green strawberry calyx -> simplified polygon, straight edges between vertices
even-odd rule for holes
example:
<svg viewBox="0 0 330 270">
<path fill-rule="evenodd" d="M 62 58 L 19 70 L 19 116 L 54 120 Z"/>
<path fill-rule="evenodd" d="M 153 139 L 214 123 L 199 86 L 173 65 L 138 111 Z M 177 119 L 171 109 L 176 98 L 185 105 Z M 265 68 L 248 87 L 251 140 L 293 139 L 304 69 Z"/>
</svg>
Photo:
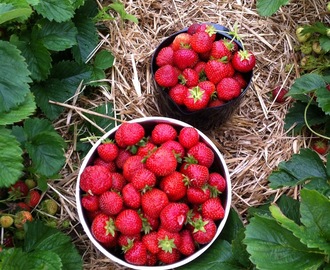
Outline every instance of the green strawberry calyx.
<svg viewBox="0 0 330 270">
<path fill-rule="evenodd" d="M 194 102 L 195 103 L 200 100 L 201 100 L 204 94 L 204 90 L 203 92 L 202 89 L 198 86 L 194 87 L 190 89 L 189 88 L 190 97 L 193 98 Z"/>
<path fill-rule="evenodd" d="M 209 221 L 204 221 L 201 217 L 197 219 L 195 219 L 192 223 L 192 224 L 194 228 L 193 233 L 195 233 L 199 231 L 206 232 L 205 225 L 207 225 Z"/>
<path fill-rule="evenodd" d="M 112 234 L 110 235 L 114 236 L 115 234 L 115 229 L 114 220 L 111 218 L 110 217 L 108 221 L 106 221 L 106 226 L 105 224 L 104 228 L 106 231 L 106 235 Z"/>
<path fill-rule="evenodd" d="M 158 248 L 159 246 L 163 251 L 167 252 L 172 253 L 172 250 L 177 247 L 176 246 L 174 242 L 174 239 L 170 238 L 169 239 L 167 235 L 166 235 L 164 239 L 159 240 Z"/>
<path fill-rule="evenodd" d="M 238 52 L 241 61 L 245 60 L 249 60 L 252 55 L 249 51 L 245 50 L 242 50 Z"/>
<path fill-rule="evenodd" d="M 212 25 L 207 25 L 205 31 L 210 37 L 215 34 L 217 33 L 217 32 L 216 28 Z"/>
</svg>

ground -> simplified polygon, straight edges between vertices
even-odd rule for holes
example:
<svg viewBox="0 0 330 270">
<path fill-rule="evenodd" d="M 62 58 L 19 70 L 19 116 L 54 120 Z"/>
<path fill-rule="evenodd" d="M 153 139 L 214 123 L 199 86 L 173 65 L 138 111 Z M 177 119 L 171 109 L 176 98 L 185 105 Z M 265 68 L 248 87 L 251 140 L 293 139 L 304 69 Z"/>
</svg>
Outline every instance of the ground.
<svg viewBox="0 0 330 270">
<path fill-rule="evenodd" d="M 325 9 L 326 1 L 316 0 L 296 0 L 283 7 L 275 14 L 268 18 L 259 16 L 256 10 L 256 1 L 247 0 L 213 1 L 198 0 L 194 1 L 187 0 L 183 1 L 167 0 L 159 1 L 145 0 L 125 1 L 126 11 L 139 19 L 139 23 L 125 22 L 118 19 L 104 23 L 106 27 L 100 34 L 103 43 L 102 47 L 111 51 L 115 57 L 114 67 L 108 71 L 106 83 L 110 85 L 108 89 L 96 89 L 94 95 L 95 99 L 86 99 L 83 95 L 69 104 L 75 107 L 69 111 L 57 125 L 57 129 L 68 138 L 70 147 L 67 152 L 67 163 L 63 171 L 65 180 L 50 184 L 50 188 L 59 194 L 59 199 L 62 206 L 61 218 L 70 220 L 73 226 L 70 232 L 76 244 L 83 253 L 84 269 L 124 269 L 97 251 L 82 230 L 75 206 L 75 185 L 81 161 L 75 151 L 76 136 L 72 136 L 71 130 L 80 121 L 86 120 L 82 114 L 84 109 L 91 109 L 98 104 L 113 102 L 117 116 L 124 121 L 140 117 L 160 115 L 150 70 L 151 58 L 155 49 L 164 38 L 196 22 L 214 22 L 231 29 L 236 22 L 239 27 L 239 32 L 246 48 L 254 52 L 257 60 L 252 82 L 242 103 L 231 118 L 224 124 L 206 133 L 209 138 L 215 143 L 224 157 L 231 177 L 233 198 L 232 205 L 242 215 L 243 221 L 249 207 L 260 205 L 272 195 L 276 198 L 283 192 L 297 197 L 297 190 L 271 190 L 267 184 L 267 176 L 276 168 L 280 161 L 287 160 L 302 147 L 308 146 L 310 138 L 303 136 L 294 137 L 283 129 L 285 114 L 290 105 L 290 98 L 283 104 L 274 103 L 270 95 L 272 89 L 278 85 L 289 88 L 295 78 L 299 77 L 299 56 L 294 50 L 297 45 L 295 30 L 298 25 L 325 20 Z M 106 7 L 106 1 L 99 4 Z"/>
</svg>

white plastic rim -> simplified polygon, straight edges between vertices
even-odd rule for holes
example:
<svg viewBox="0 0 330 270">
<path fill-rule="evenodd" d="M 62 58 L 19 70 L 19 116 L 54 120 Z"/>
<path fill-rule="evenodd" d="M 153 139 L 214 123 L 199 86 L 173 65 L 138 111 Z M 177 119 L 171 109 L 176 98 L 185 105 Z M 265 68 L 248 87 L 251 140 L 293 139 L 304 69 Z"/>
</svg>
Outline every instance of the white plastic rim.
<svg viewBox="0 0 330 270">
<path fill-rule="evenodd" d="M 166 265 L 156 266 L 139 266 L 128 263 L 114 255 L 102 246 L 94 237 L 91 232 L 90 228 L 87 224 L 81 203 L 81 196 L 82 192 L 80 188 L 80 175 L 89 164 L 90 160 L 95 152 L 97 147 L 101 144 L 101 142 L 115 133 L 119 126 L 112 129 L 102 136 L 93 146 L 85 157 L 80 169 L 79 172 L 76 185 L 76 199 L 78 215 L 84 230 L 90 240 L 98 250 L 111 260 L 123 266 L 131 268 L 131 269 L 144 270 L 148 269 L 163 270 L 176 268 L 184 265 L 194 260 L 206 251 L 210 247 L 220 234 L 224 227 L 228 217 L 232 199 L 232 188 L 229 173 L 224 158 L 218 149 L 214 144 L 207 136 L 197 129 L 200 136 L 201 140 L 211 147 L 215 154 L 215 161 L 222 165 L 221 172 L 226 180 L 227 185 L 226 194 L 226 201 L 222 200 L 225 210 L 224 218 L 219 223 L 216 234 L 213 240 L 190 256 L 183 259 L 175 263 Z M 145 117 L 132 120 L 128 122 L 137 122 L 143 125 L 148 124 L 153 125 L 157 123 L 168 123 L 178 127 L 192 127 L 188 124 L 179 120 L 166 117 Z"/>
</svg>

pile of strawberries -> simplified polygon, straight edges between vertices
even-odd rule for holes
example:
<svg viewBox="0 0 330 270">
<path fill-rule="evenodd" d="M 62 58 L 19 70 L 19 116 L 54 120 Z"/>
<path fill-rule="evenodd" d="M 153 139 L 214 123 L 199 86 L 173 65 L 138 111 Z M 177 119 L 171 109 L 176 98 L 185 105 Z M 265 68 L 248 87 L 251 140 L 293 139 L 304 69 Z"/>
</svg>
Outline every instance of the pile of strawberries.
<svg viewBox="0 0 330 270">
<path fill-rule="evenodd" d="M 219 106 L 239 96 L 248 83 L 246 74 L 252 70 L 256 63 L 255 55 L 250 51 L 240 48 L 233 39 L 230 40 L 226 38 L 216 39 L 217 31 L 213 24 L 199 24 L 195 23 L 190 26 L 186 32 L 179 33 L 174 39 L 170 45 L 162 48 L 156 56 L 156 61 L 157 69 L 154 75 L 155 80 L 159 86 L 165 88 L 171 98 L 176 104 L 185 108 L 189 111 L 197 111 L 209 107 L 214 107 Z"/>
<path fill-rule="evenodd" d="M 215 155 L 212 149 L 200 139 L 199 132 L 193 127 L 184 127 L 179 129 L 168 123 L 155 123 L 148 132 L 142 124 L 134 122 L 125 122 L 119 126 L 112 139 L 107 139 L 99 145 L 92 161 L 81 173 L 79 185 L 82 192 L 81 203 L 94 238 L 103 246 L 116 254 L 124 254 L 124 260 L 131 264 L 150 266 L 174 263 L 193 254 L 202 246 L 212 241 L 216 234 L 218 224 L 224 218 L 225 212 L 220 196 L 227 190 L 227 183 L 215 164 Z"/>
</svg>

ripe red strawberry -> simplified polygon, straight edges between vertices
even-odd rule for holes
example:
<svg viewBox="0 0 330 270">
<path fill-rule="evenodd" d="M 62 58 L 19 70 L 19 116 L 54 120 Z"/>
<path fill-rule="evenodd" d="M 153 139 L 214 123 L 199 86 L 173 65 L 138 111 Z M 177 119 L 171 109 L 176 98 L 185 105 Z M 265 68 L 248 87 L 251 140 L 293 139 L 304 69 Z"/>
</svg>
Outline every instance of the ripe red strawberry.
<svg viewBox="0 0 330 270">
<path fill-rule="evenodd" d="M 194 66 L 194 70 L 198 73 L 199 79 L 199 81 L 203 81 L 206 80 L 205 68 L 206 62 L 202 61 L 200 61 Z"/>
<path fill-rule="evenodd" d="M 24 197 L 26 197 L 29 191 L 29 189 L 27 185 L 23 181 L 19 180 L 18 181 L 9 187 L 8 191 L 9 195 L 13 197 L 13 199 L 18 199 Z"/>
<path fill-rule="evenodd" d="M 125 179 L 122 174 L 118 172 L 115 172 L 111 174 L 112 182 L 111 190 L 118 192 L 121 192 L 123 188 L 126 184 L 127 183 Z"/>
<path fill-rule="evenodd" d="M 203 203 L 210 198 L 211 192 L 209 191 L 211 190 L 206 187 L 196 187 L 190 186 L 192 187 L 188 187 L 187 192 L 187 201 L 195 205 L 198 205 Z"/>
<path fill-rule="evenodd" d="M 170 232 L 179 232 L 183 227 L 187 219 L 187 216 L 189 209 L 188 205 L 184 203 L 172 202 L 171 202 L 164 208 L 163 209 L 160 214 L 161 227 L 166 230 Z"/>
<path fill-rule="evenodd" d="M 174 52 L 174 65 L 180 69 L 180 70 L 184 70 L 186 68 L 193 68 L 198 61 L 198 55 L 194 50 L 190 49 L 180 49 Z M 170 85 L 172 86 L 176 85 L 174 84 L 175 85 Z"/>
<path fill-rule="evenodd" d="M 195 52 L 200 53 L 204 53 L 210 51 L 212 48 L 213 40 L 206 31 L 199 31 L 192 35 L 191 40 L 191 47 Z"/>
<path fill-rule="evenodd" d="M 120 234 L 118 238 L 118 245 L 121 247 L 127 246 L 131 243 L 129 242 L 137 241 L 141 241 L 142 238 L 140 233 L 137 233 L 139 234 L 131 235 Z"/>
<path fill-rule="evenodd" d="M 285 88 L 280 87 L 282 86 L 279 86 L 275 87 L 272 91 L 272 96 L 273 100 L 274 100 L 279 103 L 283 103 L 286 99 L 286 96 L 285 96 L 288 92 L 289 91 Z"/>
<path fill-rule="evenodd" d="M 218 220 L 223 219 L 225 212 L 224 214 L 224 209 L 220 200 L 219 197 L 214 197 L 216 198 L 211 198 L 206 201 L 202 204 L 202 216 L 205 218 L 209 218 L 213 220 Z"/>
<path fill-rule="evenodd" d="M 157 252 L 157 257 L 159 261 L 165 264 L 172 264 L 180 260 L 181 255 L 179 251 L 177 249 L 173 249 L 172 252 L 167 252 L 163 250 L 160 250 L 158 254 Z"/>
<path fill-rule="evenodd" d="M 105 141 L 97 147 L 97 151 L 100 158 L 106 162 L 110 162 L 116 159 L 118 155 L 118 146 L 112 141 Z"/>
<path fill-rule="evenodd" d="M 117 215 L 123 208 L 123 200 L 121 196 L 117 193 L 113 191 L 107 191 L 103 193 L 102 193 L 99 198 L 99 207 L 102 212 L 110 216 L 115 215 Z"/>
<path fill-rule="evenodd" d="M 139 191 L 143 191 L 143 192 L 150 188 L 155 186 L 156 184 L 156 175 L 152 172 L 149 170 L 145 168 L 143 168 L 138 170 L 137 170 L 132 177 L 131 182 L 135 188 Z"/>
<path fill-rule="evenodd" d="M 156 176 L 165 176 L 170 174 L 174 171 L 176 170 L 177 164 L 178 164 L 175 156 L 174 153 L 169 150 L 165 148 L 158 148 L 157 150 L 150 155 L 147 159 L 145 164 L 147 169 L 148 169 L 153 172 Z"/>
<path fill-rule="evenodd" d="M 185 155 L 185 150 L 181 144 L 178 141 L 170 140 L 168 141 L 167 141 L 160 146 L 161 148 L 165 148 L 173 152 L 176 158 L 179 163 L 181 162 Z"/>
<path fill-rule="evenodd" d="M 190 231 L 186 229 L 185 229 L 180 232 L 181 239 L 181 243 L 178 248 L 178 249 L 182 255 L 189 256 L 196 252 L 196 248 L 194 240 Z"/>
<path fill-rule="evenodd" d="M 172 47 L 174 51 L 176 51 L 182 48 L 190 49 L 191 35 L 189 33 L 185 33 L 185 32 L 183 33 L 179 33 L 174 39 L 171 46 Z"/>
<path fill-rule="evenodd" d="M 124 164 L 129 157 L 133 155 L 129 150 L 125 149 L 119 149 L 119 151 L 118 156 L 115 161 L 116 166 L 120 169 L 122 169 Z"/>
<path fill-rule="evenodd" d="M 167 47 L 162 48 L 159 52 L 156 57 L 156 65 L 159 67 L 167 65 L 173 65 L 173 56 L 174 52 L 172 47 L 171 46 L 167 46 Z"/>
<path fill-rule="evenodd" d="M 145 167 L 144 163 L 143 162 L 143 157 L 142 157 L 138 155 L 134 155 L 127 158 L 122 168 L 122 173 L 125 179 L 129 182 L 131 182 L 132 178 L 136 172 L 137 171 Z"/>
<path fill-rule="evenodd" d="M 167 196 L 166 193 L 161 190 L 157 188 L 153 188 L 153 189 L 148 191 L 142 195 L 141 202 L 142 209 L 145 214 L 153 218 L 158 218 L 160 214 L 160 213 L 165 206 L 169 204 L 169 201 Z"/>
<path fill-rule="evenodd" d="M 142 237 L 142 241 L 146 247 L 149 252 L 153 254 L 157 254 L 160 250 L 158 237 L 158 233 L 155 231 L 154 231 L 147 234 Z"/>
<path fill-rule="evenodd" d="M 205 68 L 205 73 L 207 77 L 210 81 L 216 85 L 220 82 L 223 78 L 230 77 L 234 74 L 234 71 L 232 66 L 229 62 L 225 63 L 221 61 L 215 60 L 210 60 L 206 63 Z"/>
<path fill-rule="evenodd" d="M 178 171 L 174 171 L 174 172 L 167 176 L 163 177 L 159 185 L 160 185 L 161 189 L 165 192 L 168 197 L 170 201 L 178 201 L 183 198 L 186 194 L 187 190 L 187 187 L 185 183 L 185 176 L 179 172 Z"/>
<path fill-rule="evenodd" d="M 183 70 L 181 75 L 179 77 L 180 84 L 182 84 L 189 88 L 189 87 L 193 87 L 197 85 L 199 81 L 199 76 L 197 72 L 193 69 L 191 68 L 187 68 Z"/>
<path fill-rule="evenodd" d="M 156 145 L 152 142 L 149 140 L 148 141 L 139 146 L 137 150 L 136 155 L 138 155 L 142 157 L 146 157 L 150 155 L 156 148 Z"/>
<path fill-rule="evenodd" d="M 115 225 L 118 230 L 123 234 L 130 235 L 134 235 L 140 233 L 142 229 L 142 222 L 141 218 L 137 212 L 136 210 L 130 209 L 124 209 L 124 210 L 120 212 L 117 216 L 115 220 Z"/>
<path fill-rule="evenodd" d="M 144 223 L 144 229 L 145 233 L 150 233 L 150 231 L 157 231 L 159 227 L 160 223 L 158 216 L 157 218 L 149 216 L 147 213 L 143 212 L 142 217 L 142 219 Z"/>
<path fill-rule="evenodd" d="M 197 32 L 201 25 L 198 23 L 194 23 L 192 24 L 188 27 L 187 32 L 188 33 L 191 35 L 195 34 Z"/>
<path fill-rule="evenodd" d="M 223 193 L 225 190 L 227 186 L 226 180 L 225 179 L 220 173 L 216 172 L 213 172 L 209 174 L 209 178 L 208 183 L 211 187 L 217 188 L 215 189 L 219 192 L 217 193 Z"/>
<path fill-rule="evenodd" d="M 178 84 L 171 88 L 170 88 L 168 93 L 171 99 L 178 105 L 183 105 L 184 103 L 183 101 L 185 97 L 188 90 L 188 89 L 185 85 L 179 84 Z"/>
<path fill-rule="evenodd" d="M 206 145 L 206 144 L 202 142 L 198 142 L 198 143 L 190 148 L 187 152 L 187 156 L 191 156 L 196 159 L 198 164 L 201 165 L 205 166 L 208 168 L 210 168 L 214 161 L 214 153 L 211 148 Z"/>
<path fill-rule="evenodd" d="M 242 89 L 241 86 L 235 79 L 231 78 L 227 77 L 229 78 L 223 78 L 218 84 L 216 89 L 217 93 L 219 99 L 226 101 L 232 100 L 240 95 Z"/>
<path fill-rule="evenodd" d="M 212 99 L 216 94 L 216 86 L 211 81 L 205 80 L 206 81 L 199 82 L 198 86 L 207 92 L 207 93 Z"/>
<path fill-rule="evenodd" d="M 185 172 L 186 176 L 189 178 L 189 182 L 191 186 L 197 187 L 201 187 L 206 184 L 209 178 L 209 171 L 207 167 L 202 165 L 196 164 L 189 164 L 186 169 Z"/>
<path fill-rule="evenodd" d="M 214 237 L 216 233 L 217 228 L 215 223 L 213 220 L 206 218 L 199 218 L 193 222 L 194 230 L 192 233 L 193 239 L 199 244 L 206 244 L 210 242 Z"/>
<path fill-rule="evenodd" d="M 178 74 L 175 68 L 171 65 L 167 64 L 159 68 L 155 73 L 155 80 L 160 86 L 165 87 L 171 87 L 175 86 L 178 82 Z"/>
<path fill-rule="evenodd" d="M 113 218 L 108 216 L 103 213 L 99 213 L 93 220 L 91 227 L 91 231 L 96 240 L 103 244 L 107 244 L 105 245 L 111 244 L 115 242 L 117 237 L 117 233 L 115 229 L 114 222 Z"/>
<path fill-rule="evenodd" d="M 210 55 L 211 60 L 212 59 L 220 59 L 223 61 L 227 61 L 227 62 L 231 60 L 232 56 L 231 48 L 228 44 L 224 39 L 222 39 L 220 40 L 214 41 L 212 47 Z"/>
<path fill-rule="evenodd" d="M 216 29 L 212 24 L 204 23 L 202 24 L 201 24 L 197 31 L 198 32 L 206 32 L 212 40 L 213 41 L 215 41 L 216 37 Z"/>
<path fill-rule="evenodd" d="M 30 207 L 33 208 L 37 206 L 41 198 L 41 195 L 39 191 L 34 189 L 30 189 L 32 190 L 29 190 L 27 197 L 25 199 L 26 204 Z"/>
<path fill-rule="evenodd" d="M 138 209 L 141 205 L 141 195 L 139 191 L 131 184 L 133 183 L 129 183 L 125 185 L 122 190 L 122 196 L 125 207 L 126 206 L 133 209 Z"/>
<path fill-rule="evenodd" d="M 175 140 L 177 136 L 177 132 L 175 128 L 171 125 L 166 123 L 160 123 L 155 125 L 151 132 L 151 140 L 154 144 L 159 145 L 167 141 L 171 140 Z"/>
<path fill-rule="evenodd" d="M 247 72 L 251 71 L 254 67 L 256 63 L 256 59 L 254 54 L 252 52 L 245 50 L 240 50 L 236 52 L 235 52 L 231 60 L 234 68 L 236 70 L 244 73 Z"/>
<path fill-rule="evenodd" d="M 186 96 L 186 97 L 184 100 L 184 104 L 190 112 L 191 111 L 197 111 L 206 108 L 208 103 L 210 99 L 210 96 L 205 90 L 198 86 L 188 89 Z"/>
<path fill-rule="evenodd" d="M 133 241 L 128 247 L 124 249 L 125 254 L 124 255 L 125 260 L 129 263 L 136 265 L 145 265 L 147 261 L 147 250 L 144 244 L 140 241 Z"/>
<path fill-rule="evenodd" d="M 120 125 L 115 134 L 115 139 L 117 143 L 120 147 L 126 148 L 128 146 L 132 146 L 140 142 L 143 138 L 145 134 L 145 131 L 143 127 L 140 123 L 130 122 L 125 122 Z"/>
<path fill-rule="evenodd" d="M 318 154 L 323 155 L 327 152 L 328 148 L 328 142 L 326 140 L 322 139 L 316 139 L 312 141 L 312 149 L 318 153 Z"/>
<path fill-rule="evenodd" d="M 199 141 L 199 134 L 197 130 L 193 127 L 183 127 L 180 131 L 178 137 L 179 142 L 184 148 L 188 149 L 192 147 L 198 143 Z"/>
<path fill-rule="evenodd" d="M 170 232 L 165 229 L 161 227 L 158 231 L 157 234 L 158 242 L 159 246 L 162 251 L 171 252 L 175 249 L 180 246 L 181 242 L 181 238 L 179 233 L 177 232 Z"/>
<path fill-rule="evenodd" d="M 87 193 L 89 193 L 95 195 L 99 195 L 103 193 L 111 188 L 112 184 L 111 172 L 106 168 L 103 166 L 97 165 L 93 165 L 91 166 L 87 166 L 82 173 L 80 177 L 80 188 Z"/>
<path fill-rule="evenodd" d="M 97 211 L 99 208 L 99 203 L 98 196 L 94 196 L 89 194 L 85 194 L 81 199 L 81 201 L 82 207 L 88 211 Z"/>
<path fill-rule="evenodd" d="M 16 206 L 18 210 L 22 210 L 31 211 L 31 207 L 29 207 L 26 203 L 21 201 L 22 202 L 18 202 L 17 201 Z"/>
<path fill-rule="evenodd" d="M 215 99 L 213 99 L 209 102 L 208 107 L 217 107 L 222 105 L 226 103 L 225 102 L 217 98 Z"/>
<path fill-rule="evenodd" d="M 233 76 L 231 77 L 233 78 L 239 83 L 242 89 L 243 89 L 247 86 L 247 82 L 244 78 L 242 74 L 238 72 L 235 72 Z"/>
<path fill-rule="evenodd" d="M 147 260 L 145 266 L 155 266 L 157 263 L 157 255 L 155 254 L 153 254 L 149 252 L 147 252 Z"/>
<path fill-rule="evenodd" d="M 105 167 L 111 172 L 115 172 L 117 168 L 115 163 L 114 161 L 106 162 L 99 157 L 98 157 L 94 160 L 93 165 L 100 165 Z"/>
</svg>

